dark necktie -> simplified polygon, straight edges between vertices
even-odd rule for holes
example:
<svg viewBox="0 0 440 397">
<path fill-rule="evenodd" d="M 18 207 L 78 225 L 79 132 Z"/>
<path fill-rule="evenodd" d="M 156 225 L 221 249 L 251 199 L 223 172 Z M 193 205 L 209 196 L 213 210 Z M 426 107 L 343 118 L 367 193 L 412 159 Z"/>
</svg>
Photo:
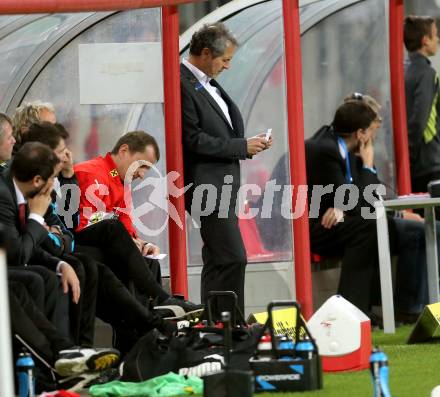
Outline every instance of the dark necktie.
<svg viewBox="0 0 440 397">
<path fill-rule="evenodd" d="M 22 231 L 25 231 L 26 229 L 26 204 L 23 203 L 18 205 L 18 211 L 20 224 Z"/>
<path fill-rule="evenodd" d="M 212 79 L 210 81 L 209 79 L 209 84 L 214 87 L 219 88 L 219 85 L 216 80 Z"/>
</svg>

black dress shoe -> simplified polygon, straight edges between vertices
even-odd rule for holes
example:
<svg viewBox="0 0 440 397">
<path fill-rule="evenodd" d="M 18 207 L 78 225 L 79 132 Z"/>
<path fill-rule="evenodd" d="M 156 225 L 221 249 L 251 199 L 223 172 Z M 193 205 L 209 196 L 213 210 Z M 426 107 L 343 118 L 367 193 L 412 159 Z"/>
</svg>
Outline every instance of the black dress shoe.
<svg viewBox="0 0 440 397">
<path fill-rule="evenodd" d="M 179 320 L 183 319 L 192 320 L 200 318 L 204 311 L 203 306 L 199 304 L 195 304 L 182 298 L 174 297 L 169 297 L 158 305 L 154 307 L 154 311 L 162 318 L 168 320 Z"/>
</svg>

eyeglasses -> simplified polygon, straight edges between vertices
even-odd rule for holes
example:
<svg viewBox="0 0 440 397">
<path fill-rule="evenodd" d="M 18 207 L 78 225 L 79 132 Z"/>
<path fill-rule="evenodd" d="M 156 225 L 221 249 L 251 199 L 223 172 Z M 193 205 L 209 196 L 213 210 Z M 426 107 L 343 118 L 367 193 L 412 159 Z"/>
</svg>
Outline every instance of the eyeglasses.
<svg viewBox="0 0 440 397">
<path fill-rule="evenodd" d="M 360 92 L 356 92 L 352 94 L 352 98 L 356 100 L 363 100 L 363 96 L 364 98 L 363 94 L 359 93 Z"/>
</svg>

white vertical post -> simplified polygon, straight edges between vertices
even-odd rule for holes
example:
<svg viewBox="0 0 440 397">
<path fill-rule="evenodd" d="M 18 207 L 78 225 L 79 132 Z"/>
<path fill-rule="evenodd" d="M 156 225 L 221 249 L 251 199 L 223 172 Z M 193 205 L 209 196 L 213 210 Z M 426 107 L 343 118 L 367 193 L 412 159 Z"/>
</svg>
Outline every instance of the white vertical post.
<svg viewBox="0 0 440 397">
<path fill-rule="evenodd" d="M 377 220 L 376 222 L 377 230 L 379 264 L 380 275 L 381 293 L 383 319 L 384 333 L 395 333 L 394 310 L 393 295 L 392 280 L 391 263 L 389 243 L 388 225 L 387 220 L 386 211 L 381 201 L 377 201 L 373 204 L 375 205 Z"/>
<path fill-rule="evenodd" d="M 0 396 L 14 396 L 12 361 L 11 344 L 11 338 L 9 306 L 7 272 L 6 255 L 4 249 L 0 247 L 0 355 L 1 359 L 0 372 Z"/>
</svg>

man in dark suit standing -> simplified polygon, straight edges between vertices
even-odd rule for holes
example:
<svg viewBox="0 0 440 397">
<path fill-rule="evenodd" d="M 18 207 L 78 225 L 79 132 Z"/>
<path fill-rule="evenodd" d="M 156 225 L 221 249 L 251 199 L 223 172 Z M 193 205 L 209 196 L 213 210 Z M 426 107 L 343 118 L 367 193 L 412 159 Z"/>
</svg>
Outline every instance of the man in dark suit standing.
<svg viewBox="0 0 440 397">
<path fill-rule="evenodd" d="M 244 135 L 244 125 L 239 109 L 214 78 L 229 67 L 238 43 L 233 36 L 221 22 L 211 25 L 206 25 L 194 34 L 191 40 L 188 58 L 181 63 L 182 129 L 184 153 L 185 184 L 193 183 L 186 196 L 186 206 L 193 216 L 200 212 L 201 234 L 204 245 L 202 250 L 203 266 L 201 282 L 201 300 L 205 302 L 208 292 L 230 290 L 237 294 L 239 307 L 244 314 L 244 291 L 245 269 L 247 261 L 245 249 L 238 225 L 238 218 L 235 210 L 240 183 L 240 167 L 239 160 L 244 160 L 270 147 L 273 139 L 268 139 L 262 134 L 246 139 Z M 217 312 L 226 307 L 224 303 L 219 302 Z"/>
</svg>

